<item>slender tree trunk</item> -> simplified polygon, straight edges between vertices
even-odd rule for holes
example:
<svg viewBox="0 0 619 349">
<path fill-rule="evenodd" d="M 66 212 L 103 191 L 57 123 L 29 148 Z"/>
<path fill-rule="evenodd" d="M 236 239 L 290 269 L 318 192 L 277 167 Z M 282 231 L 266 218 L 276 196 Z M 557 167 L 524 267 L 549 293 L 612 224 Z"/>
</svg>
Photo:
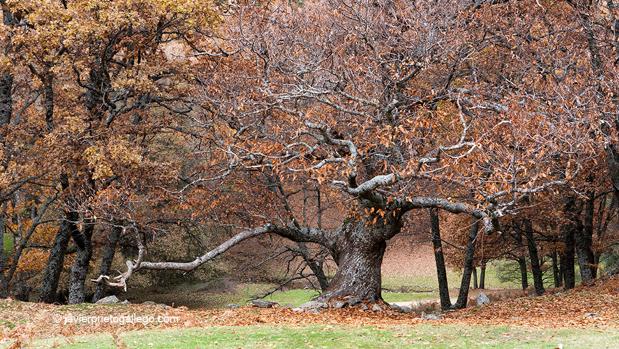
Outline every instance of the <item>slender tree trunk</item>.
<svg viewBox="0 0 619 349">
<path fill-rule="evenodd" d="M 311 254 L 309 250 L 304 242 L 297 242 L 297 245 L 302 256 L 305 262 L 309 267 L 316 278 L 318 282 L 320 287 L 323 292 L 327 290 L 329 283 L 327 278 L 325 274 L 321 263 L 312 258 Z"/>
<path fill-rule="evenodd" d="M 77 257 L 71 269 L 68 304 L 77 304 L 82 303 L 86 300 L 85 287 L 85 282 L 87 275 L 92 254 L 92 235 L 94 228 L 94 223 L 90 222 L 85 224 L 84 231 L 82 234 L 83 247 L 78 247 Z"/>
<path fill-rule="evenodd" d="M 101 259 L 101 263 L 99 271 L 99 275 L 109 275 L 109 274 L 114 257 L 116 249 L 117 243 L 122 232 L 122 228 L 114 226 L 112 230 L 108 237 L 108 241 L 105 245 L 103 253 Z M 103 283 L 98 283 L 92 301 L 96 302 L 105 296 L 105 291 L 106 285 Z"/>
<path fill-rule="evenodd" d="M 586 200 L 582 228 L 575 231 L 575 243 L 580 270 L 581 278 L 583 284 L 590 284 L 595 277 L 594 270 L 595 261 L 592 249 L 593 228 L 594 208 L 594 202 L 595 198 L 594 193 L 589 193 L 588 199 Z"/>
<path fill-rule="evenodd" d="M 13 107 L 12 95 L 13 83 L 13 76 L 8 72 L 0 72 L 0 127 L 9 124 L 12 117 Z M 3 203 L 2 207 L 0 227 L 0 298 L 4 298 L 8 296 L 8 282 L 4 275 L 5 261 L 4 242 L 6 211 L 6 204 Z M 11 12 L 6 9 L 6 0 L 0 0 L 0 4 L 3 14 L 3 24 L 8 26 L 12 24 L 13 20 Z M 5 155 L 5 162 L 8 162 L 9 157 Z M 4 138 L 0 132 L 0 140 Z"/>
<path fill-rule="evenodd" d="M 13 76 L 10 71 L 0 71 L 0 126 L 9 124 L 12 117 L 13 109 L 12 91 L 13 89 Z M 3 18 L 3 24 L 7 26 L 14 24 L 14 19 L 13 15 L 6 5 L 6 0 L 0 0 L 0 6 L 2 10 Z M 7 54 L 7 52 L 1 52 L 2 55 Z"/>
<path fill-rule="evenodd" d="M 523 290 L 527 290 L 528 286 L 528 280 L 527 265 L 525 257 L 521 257 L 517 260 L 518 262 L 521 275 L 521 286 Z"/>
<path fill-rule="evenodd" d="M 45 117 L 46 125 L 49 132 L 53 129 L 54 103 L 53 77 L 53 73 L 47 72 L 44 76 L 43 80 L 44 84 L 44 97 L 45 113 Z"/>
<path fill-rule="evenodd" d="M 477 268 L 473 266 L 472 273 L 473 289 L 477 289 L 479 288 L 478 285 Z"/>
<path fill-rule="evenodd" d="M 529 285 L 528 282 L 528 276 L 526 259 L 525 257 L 526 253 L 524 249 L 524 245 L 522 239 L 522 231 L 518 227 L 514 227 L 514 234 L 513 236 L 515 240 L 518 247 L 518 254 L 517 263 L 518 261 L 521 277 L 521 286 L 523 290 L 527 290 Z"/>
<path fill-rule="evenodd" d="M 324 271 L 324 261 L 316 262 L 318 261 L 313 261 L 312 265 L 310 265 L 314 274 L 317 279 L 322 292 L 326 291 L 328 289 L 329 285 L 329 281 Z"/>
<path fill-rule="evenodd" d="M 13 110 L 12 101 L 13 77 L 10 73 L 0 73 L 0 126 L 9 124 L 11 119 Z"/>
<path fill-rule="evenodd" d="M 578 231 L 583 229 L 580 217 L 581 210 L 576 199 L 573 197 L 568 197 L 564 210 L 568 223 L 563 226 L 564 232 L 564 240 L 565 248 L 561 260 L 562 270 L 564 278 L 564 289 L 571 289 L 575 287 L 575 236 L 581 233 Z"/>
<path fill-rule="evenodd" d="M 475 245 L 476 239 L 478 232 L 479 227 L 479 223 L 477 220 L 471 225 L 465 256 L 463 272 L 458 298 L 456 302 L 453 307 L 455 309 L 462 309 L 467 306 L 469 289 L 470 285 L 472 271 L 475 251 Z"/>
<path fill-rule="evenodd" d="M 486 263 L 484 262 L 482 262 L 480 269 L 480 273 L 479 288 L 481 289 L 485 289 L 485 283 L 486 267 Z"/>
<path fill-rule="evenodd" d="M 8 295 L 8 283 L 4 275 L 5 261 L 4 241 L 5 233 L 6 216 L 5 215 L 5 205 L 2 205 L 3 208 L 1 213 L 0 220 L 0 298 L 6 298 Z"/>
<path fill-rule="evenodd" d="M 449 289 L 444 257 L 440 232 L 440 224 L 438 210 L 434 208 L 429 209 L 432 234 L 432 240 L 434 252 L 438 280 L 440 301 L 442 310 L 446 310 L 450 309 L 452 305 L 449 293 Z"/>
<path fill-rule="evenodd" d="M 329 303 L 335 301 L 343 301 L 353 305 L 363 302 L 382 302 L 381 283 L 381 267 L 387 241 L 401 230 L 401 216 L 394 218 L 391 213 L 385 213 L 384 218 L 377 218 L 375 222 L 373 217 L 368 217 L 366 221 L 355 218 L 348 218 L 341 228 L 336 241 L 330 248 L 332 254 L 338 266 L 338 269 L 327 290 L 320 295 L 317 300 Z"/>
<path fill-rule="evenodd" d="M 533 227 L 531 221 L 526 218 L 523 222 L 524 227 L 524 231 L 527 242 L 531 264 L 531 270 L 533 275 L 534 285 L 535 291 L 538 296 L 543 294 L 545 291 L 543 283 L 543 276 L 540 264 L 537 247 L 533 232 Z"/>
<path fill-rule="evenodd" d="M 561 272 L 559 266 L 558 256 L 556 251 L 554 251 L 551 255 L 553 272 L 554 286 L 558 287 L 562 286 L 562 279 Z"/>
<path fill-rule="evenodd" d="M 563 274 L 564 282 L 564 289 L 571 289 L 575 287 L 575 267 L 574 236 L 574 229 L 570 228 L 565 231 L 564 235 L 565 249 L 564 253 L 561 257 L 561 269 Z"/>
<path fill-rule="evenodd" d="M 66 251 L 73 230 L 77 229 L 75 223 L 79 218 L 77 212 L 66 212 L 66 217 L 61 224 L 59 231 L 56 235 L 52 248 L 49 255 L 45 270 L 41 288 L 40 301 L 48 303 L 52 303 L 56 301 L 56 294 L 61 273 L 63 268 Z"/>
</svg>

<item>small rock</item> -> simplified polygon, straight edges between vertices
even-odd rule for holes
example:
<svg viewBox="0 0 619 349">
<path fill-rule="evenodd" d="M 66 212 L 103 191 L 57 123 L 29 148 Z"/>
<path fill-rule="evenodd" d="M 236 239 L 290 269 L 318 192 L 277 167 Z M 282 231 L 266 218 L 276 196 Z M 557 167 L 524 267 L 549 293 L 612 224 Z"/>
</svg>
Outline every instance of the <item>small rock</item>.
<svg viewBox="0 0 619 349">
<path fill-rule="evenodd" d="M 226 307 L 230 309 L 235 309 L 240 308 L 240 305 L 232 303 L 233 304 L 228 304 Z"/>
<path fill-rule="evenodd" d="M 170 309 L 171 307 L 171 306 L 164 304 L 157 304 L 157 306 L 162 308 L 165 309 Z"/>
<path fill-rule="evenodd" d="M 146 301 L 141 304 L 145 305 L 156 305 L 156 303 L 152 301 Z"/>
<path fill-rule="evenodd" d="M 413 311 L 411 307 L 407 306 L 401 306 L 400 308 L 403 313 L 411 313 Z"/>
<path fill-rule="evenodd" d="M 324 308 L 328 308 L 328 304 L 324 302 L 316 301 L 309 301 L 299 306 L 299 308 L 300 308 L 304 310 L 317 309 L 319 310 Z"/>
<path fill-rule="evenodd" d="M 131 303 L 127 300 L 123 300 L 125 301 L 120 302 L 120 304 L 125 305 L 127 305 Z"/>
<path fill-rule="evenodd" d="M 409 313 L 413 310 L 411 308 L 407 306 L 403 306 L 396 304 L 390 304 L 391 309 L 398 312 L 405 313 Z"/>
<path fill-rule="evenodd" d="M 584 316 L 585 318 L 590 319 L 594 319 L 599 318 L 599 315 L 597 313 L 589 312 L 590 313 L 585 313 Z"/>
<path fill-rule="evenodd" d="M 381 306 L 377 304 L 373 304 L 372 307 L 372 311 L 377 312 L 379 312 L 383 310 Z"/>
<path fill-rule="evenodd" d="M 439 314 L 434 314 L 430 313 L 426 314 L 425 312 L 421 314 L 421 318 L 424 320 L 438 320 L 442 319 L 442 316 Z"/>
<path fill-rule="evenodd" d="M 341 301 L 337 301 L 333 304 L 333 308 L 338 309 L 344 308 L 347 304 L 346 302 Z"/>
<path fill-rule="evenodd" d="M 299 307 L 295 307 L 297 308 L 292 308 L 292 311 L 298 313 L 302 312 L 305 310 Z"/>
<path fill-rule="evenodd" d="M 476 297 L 476 302 L 477 306 L 486 305 L 486 304 L 490 304 L 490 300 L 486 294 L 482 292 Z"/>
<path fill-rule="evenodd" d="M 252 306 L 260 308 L 271 308 L 279 304 L 276 302 L 267 301 L 263 300 L 256 299 L 251 301 Z"/>
<path fill-rule="evenodd" d="M 367 305 L 363 303 L 358 307 L 362 310 L 365 311 L 369 309 Z"/>
<path fill-rule="evenodd" d="M 115 295 L 111 295 L 103 298 L 97 301 L 96 304 L 116 304 L 120 302 L 120 301 Z"/>
</svg>

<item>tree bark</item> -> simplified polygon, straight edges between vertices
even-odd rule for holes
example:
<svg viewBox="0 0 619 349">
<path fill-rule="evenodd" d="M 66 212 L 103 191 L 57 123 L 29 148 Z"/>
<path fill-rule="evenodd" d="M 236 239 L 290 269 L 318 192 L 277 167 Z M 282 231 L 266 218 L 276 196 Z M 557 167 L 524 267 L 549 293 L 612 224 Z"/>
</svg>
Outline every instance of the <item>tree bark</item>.
<svg viewBox="0 0 619 349">
<path fill-rule="evenodd" d="M 486 267 L 486 263 L 484 262 L 482 262 L 482 264 L 480 268 L 480 273 L 479 288 L 481 289 L 485 289 L 485 283 Z"/>
<path fill-rule="evenodd" d="M 337 242 L 332 247 L 332 254 L 338 266 L 338 269 L 327 290 L 316 299 L 329 303 L 336 301 L 343 301 L 352 306 L 362 302 L 374 303 L 383 301 L 381 290 L 381 267 L 387 240 L 400 231 L 401 223 L 399 217 L 394 223 L 390 213 L 385 213 L 385 219 L 379 218 L 375 221 L 367 221 L 363 219 L 348 218 L 337 235 Z"/>
<path fill-rule="evenodd" d="M 478 283 L 477 268 L 473 266 L 472 273 L 473 289 L 478 289 Z"/>
<path fill-rule="evenodd" d="M 10 123 L 12 117 L 13 109 L 12 91 L 13 89 L 13 76 L 10 71 L 2 71 L 0 74 L 0 126 L 6 125 Z M 7 26 L 14 24 L 14 18 L 12 13 L 6 4 L 6 0 L 0 0 L 0 6 L 2 10 L 3 18 L 3 24 Z M 8 52 L 2 52 L 2 54 L 6 54 Z"/>
<path fill-rule="evenodd" d="M 570 228 L 565 230 L 564 234 L 565 250 L 561 258 L 561 270 L 563 275 L 564 281 L 564 289 L 571 289 L 575 287 L 575 263 L 574 259 L 575 255 L 574 248 L 574 229 Z"/>
<path fill-rule="evenodd" d="M 519 249 L 517 261 L 518 262 L 521 276 L 521 286 L 523 290 L 527 290 L 529 285 L 528 284 L 528 278 L 527 265 L 525 256 L 524 247 L 522 240 L 522 234 L 521 229 L 515 228 L 513 236 L 516 242 Z"/>
<path fill-rule="evenodd" d="M 298 250 L 303 259 L 306 264 L 310 269 L 314 275 L 319 284 L 320 288 L 322 292 L 326 291 L 329 283 L 323 269 L 323 264 L 312 257 L 311 253 L 304 242 L 297 242 Z"/>
<path fill-rule="evenodd" d="M 534 285 L 536 295 L 542 295 L 545 291 L 543 283 L 543 276 L 540 264 L 538 252 L 536 242 L 534 237 L 533 228 L 531 221 L 526 218 L 523 222 L 524 227 L 524 232 L 527 242 L 528 250 L 531 263 L 531 270 L 533 275 Z"/>
<path fill-rule="evenodd" d="M 520 257 L 517 261 L 518 261 L 521 277 L 521 286 L 523 290 L 527 290 L 528 286 L 528 280 L 527 265 L 526 260 L 524 257 Z"/>
<path fill-rule="evenodd" d="M 6 298 L 8 295 L 8 282 L 7 282 L 4 274 L 5 264 L 5 253 L 4 249 L 5 249 L 4 245 L 5 229 L 6 220 L 5 209 L 5 205 L 1 205 L 3 207 L 0 218 L 0 298 Z"/>
<path fill-rule="evenodd" d="M 563 235 L 565 247 L 563 254 L 561 257 L 561 267 L 564 278 L 564 289 L 571 289 L 575 287 L 575 236 L 579 230 L 582 230 L 582 224 L 579 218 L 580 212 L 575 198 L 568 198 L 565 207 L 565 215 L 569 222 L 563 226 L 564 231 Z"/>
<path fill-rule="evenodd" d="M 60 277 L 63 267 L 67 247 L 73 230 L 77 229 L 75 223 L 79 218 L 77 212 L 67 212 L 58 232 L 55 237 L 54 243 L 49 255 L 42 283 L 40 297 L 40 301 L 48 303 L 52 303 L 56 301 L 56 294 Z"/>
<path fill-rule="evenodd" d="M 471 225 L 465 256 L 463 272 L 458 298 L 456 302 L 453 307 L 455 309 L 462 309 L 466 307 L 468 302 L 468 296 L 471 278 L 471 274 L 473 269 L 473 265 L 475 250 L 475 243 L 479 228 L 479 223 L 477 220 Z"/>
<path fill-rule="evenodd" d="M 77 304 L 82 303 L 86 300 L 85 287 L 85 282 L 89 267 L 90 262 L 92 255 L 92 235 L 94 228 L 94 223 L 90 222 L 85 223 L 84 230 L 82 234 L 82 239 L 83 246 L 78 246 L 77 256 L 71 269 L 68 304 Z"/>
<path fill-rule="evenodd" d="M 589 193 L 588 199 L 586 200 L 582 228 L 575 231 L 575 242 L 582 283 L 585 284 L 590 284 L 595 277 L 594 270 L 595 261 L 592 248 L 593 230 L 594 206 L 594 202 L 595 198 L 594 193 Z"/>
<path fill-rule="evenodd" d="M 43 76 L 44 90 L 44 97 L 45 115 L 46 125 L 49 132 L 53 129 L 54 103 L 54 97 L 53 82 L 54 78 L 52 72 L 48 72 Z"/>
<path fill-rule="evenodd" d="M 0 73 L 0 126 L 9 124 L 11 119 L 13 110 L 12 101 L 13 77 L 10 73 Z"/>
<path fill-rule="evenodd" d="M 561 272 L 559 265 L 558 256 L 556 251 L 554 252 L 553 252 L 551 256 L 552 262 L 553 271 L 554 287 L 558 287 L 562 286 L 563 282 Z"/>
<path fill-rule="evenodd" d="M 123 229 L 120 227 L 114 226 L 112 230 L 108 237 L 101 259 L 101 263 L 99 271 L 99 275 L 107 275 L 109 274 L 114 257 L 116 249 L 117 243 L 121 234 Z M 97 301 L 105 296 L 105 292 L 106 286 L 104 283 L 98 283 L 96 287 L 94 295 L 92 299 L 93 303 Z"/>
<path fill-rule="evenodd" d="M 449 290 L 446 267 L 445 266 L 444 255 L 442 247 L 442 242 L 440 232 L 440 225 L 438 209 L 433 208 L 429 209 L 432 235 L 432 240 L 436 265 L 440 300 L 442 310 L 448 310 L 452 307 Z"/>
</svg>

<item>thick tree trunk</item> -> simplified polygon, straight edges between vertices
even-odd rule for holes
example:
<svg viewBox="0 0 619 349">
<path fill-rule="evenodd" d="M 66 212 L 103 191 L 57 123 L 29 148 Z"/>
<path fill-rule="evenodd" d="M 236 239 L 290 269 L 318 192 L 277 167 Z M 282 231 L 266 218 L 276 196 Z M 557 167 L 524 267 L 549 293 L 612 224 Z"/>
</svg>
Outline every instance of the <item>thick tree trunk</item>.
<svg viewBox="0 0 619 349">
<path fill-rule="evenodd" d="M 99 275 L 109 275 L 109 274 L 114 257 L 116 249 L 117 243 L 122 232 L 122 228 L 114 226 L 110 233 L 101 258 L 101 263 L 99 271 Z M 92 300 L 93 302 L 97 302 L 97 301 L 105 296 L 105 292 L 106 286 L 104 283 L 98 283 Z"/>
<path fill-rule="evenodd" d="M 554 286 L 558 287 L 562 286 L 562 278 L 560 269 L 559 265 L 558 256 L 556 252 L 556 251 L 551 254 L 553 272 Z"/>
<path fill-rule="evenodd" d="M 68 304 L 77 304 L 82 303 L 86 300 L 85 287 L 85 282 L 87 275 L 92 254 L 92 235 L 94 228 L 94 223 L 86 223 L 82 235 L 83 246 L 79 247 L 78 246 L 77 257 L 72 266 L 71 270 L 69 290 L 69 295 Z"/>
<path fill-rule="evenodd" d="M 543 283 L 543 276 L 540 264 L 538 252 L 536 243 L 533 232 L 533 227 L 531 221 L 526 218 L 523 223 L 524 227 L 524 232 L 527 242 L 528 250 L 531 263 L 531 269 L 533 276 L 534 285 L 535 291 L 538 296 L 543 294 L 545 291 Z"/>
<path fill-rule="evenodd" d="M 452 307 L 449 290 L 446 267 L 445 266 L 444 255 L 442 247 L 442 242 L 440 232 L 440 224 L 439 220 L 438 209 L 432 208 L 434 209 L 429 209 L 432 234 L 432 240 L 436 265 L 438 281 L 440 301 L 442 310 L 448 310 Z"/>
<path fill-rule="evenodd" d="M 481 289 L 485 289 L 485 283 L 486 267 L 486 263 L 484 262 L 482 262 L 480 269 L 480 273 L 479 288 Z"/>
<path fill-rule="evenodd" d="M 469 289 L 470 285 L 472 271 L 475 251 L 475 244 L 479 228 L 479 222 L 475 221 L 470 229 L 469 237 L 465 254 L 464 266 L 458 298 L 456 302 L 453 307 L 455 309 L 462 309 L 467 306 Z"/>
<path fill-rule="evenodd" d="M 592 250 L 593 228 L 594 206 L 594 202 L 595 198 L 593 193 L 590 193 L 585 205 L 584 215 L 582 228 L 575 231 L 575 242 L 581 277 L 583 284 L 590 284 L 593 280 L 595 278 L 593 269 L 595 264 L 594 255 Z"/>
<path fill-rule="evenodd" d="M 518 261 L 521 277 L 521 286 L 523 290 L 527 290 L 528 286 L 528 277 L 526 260 L 524 257 L 520 257 L 519 259 L 518 257 Z"/>
<path fill-rule="evenodd" d="M 73 230 L 77 229 L 75 223 L 79 218 L 77 212 L 68 212 L 65 219 L 61 224 L 59 231 L 56 235 L 52 248 L 49 255 L 42 283 L 40 297 L 40 301 L 48 303 L 52 303 L 56 301 L 56 294 L 61 273 L 63 268 L 66 250 Z"/>
<path fill-rule="evenodd" d="M 374 221 L 373 217 L 369 217 L 367 221 L 354 218 L 348 218 L 337 235 L 337 241 L 331 247 L 331 252 L 338 266 L 338 269 L 326 292 L 320 295 L 317 300 L 329 303 L 336 301 L 343 301 L 353 305 L 363 302 L 382 302 L 381 285 L 381 267 L 387 241 L 401 230 L 401 217 L 393 218 L 392 213 L 385 213 L 385 219 L 379 218 Z"/>
</svg>

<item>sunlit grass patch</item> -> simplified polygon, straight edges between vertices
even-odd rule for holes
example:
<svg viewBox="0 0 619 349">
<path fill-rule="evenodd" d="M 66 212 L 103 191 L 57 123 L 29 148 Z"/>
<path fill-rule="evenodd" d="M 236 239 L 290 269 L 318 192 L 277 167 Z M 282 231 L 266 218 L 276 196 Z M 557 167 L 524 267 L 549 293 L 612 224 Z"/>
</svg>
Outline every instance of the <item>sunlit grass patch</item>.
<svg viewBox="0 0 619 349">
<path fill-rule="evenodd" d="M 125 347 L 131 349 L 154 348 L 294 348 L 308 347 L 329 348 L 522 348 L 575 348 L 579 347 L 604 348 L 616 348 L 619 344 L 619 332 L 611 330 L 587 329 L 542 329 L 523 327 L 429 324 L 413 326 L 362 327 L 354 326 L 333 326 L 317 325 L 297 327 L 266 326 L 220 327 L 164 330 L 150 330 L 121 333 L 119 337 Z M 59 348 L 112 348 L 114 344 L 111 335 L 97 335 L 66 338 L 47 339 L 35 342 L 30 348 L 49 348 L 55 345 Z"/>
</svg>

